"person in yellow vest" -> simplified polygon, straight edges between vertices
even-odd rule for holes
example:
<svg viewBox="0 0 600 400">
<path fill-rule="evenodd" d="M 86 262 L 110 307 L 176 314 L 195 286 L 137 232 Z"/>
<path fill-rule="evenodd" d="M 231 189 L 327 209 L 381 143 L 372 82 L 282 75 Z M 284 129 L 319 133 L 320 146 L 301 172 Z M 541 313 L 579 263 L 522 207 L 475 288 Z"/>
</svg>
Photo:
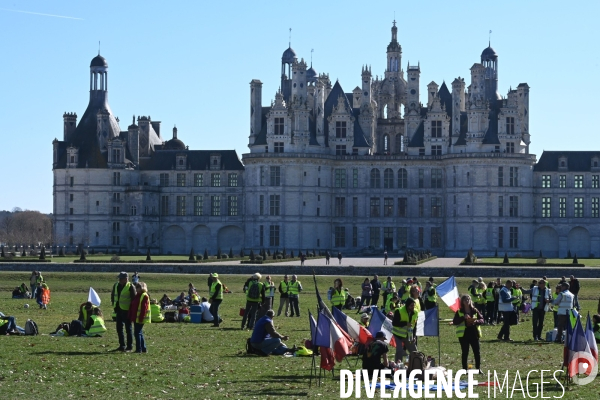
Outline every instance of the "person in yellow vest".
<svg viewBox="0 0 600 400">
<path fill-rule="evenodd" d="M 332 306 L 342 311 L 342 309 L 346 302 L 347 294 L 343 287 L 343 283 L 342 279 L 338 278 L 334 280 L 334 285 L 331 298 L 331 302 Z"/>
<path fill-rule="evenodd" d="M 409 297 L 413 299 L 415 302 L 415 311 L 417 314 L 422 310 L 424 309 L 424 305 L 420 297 L 420 290 L 418 286 L 414 285 L 412 285 L 409 290 Z"/>
<path fill-rule="evenodd" d="M 217 273 L 211 273 L 212 282 L 211 282 L 209 294 L 210 311 L 213 316 L 213 326 L 218 328 L 222 320 L 219 315 L 219 307 L 222 302 L 223 298 L 223 286 L 220 281 Z"/>
<path fill-rule="evenodd" d="M 485 322 L 486 309 L 486 307 L 487 301 L 485 295 L 487 288 L 486 284 L 483 282 L 479 282 L 475 291 L 477 295 L 477 298 L 473 300 L 477 309 L 481 314 L 483 317 Z"/>
<path fill-rule="evenodd" d="M 288 308 L 289 310 L 289 298 L 288 289 L 289 283 L 288 274 L 284 275 L 284 280 L 280 282 L 278 290 L 280 294 L 280 302 L 277 314 L 277 316 L 280 316 L 283 308 L 285 305 L 285 310 L 284 314 L 287 318 L 289 315 Z"/>
<path fill-rule="evenodd" d="M 157 300 L 155 299 L 151 299 L 150 303 L 151 321 L 153 323 L 159 323 L 164 321 L 164 317 L 161 311 L 160 305 L 159 305 Z"/>
<path fill-rule="evenodd" d="M 396 292 L 396 288 L 395 284 L 392 280 L 392 276 L 388 276 L 386 280 L 383 284 L 381 288 L 381 290 L 383 293 L 383 303 L 385 307 L 385 305 L 389 296 L 394 293 Z"/>
<path fill-rule="evenodd" d="M 554 307 L 554 303 L 561 291 L 561 286 L 560 284 L 555 287 L 554 293 L 552 295 L 552 300 L 550 304 L 552 304 L 553 318 L 553 326 L 554 328 L 558 328 L 558 307 Z"/>
<path fill-rule="evenodd" d="M 88 322 L 89 318 L 92 314 L 92 311 L 97 307 L 92 304 L 92 303 L 88 301 L 81 304 L 79 310 L 78 320 L 81 321 L 83 326 L 85 327 Z"/>
<path fill-rule="evenodd" d="M 517 282 L 513 280 L 512 283 L 513 285 L 511 290 L 512 294 L 515 298 L 512 302 L 517 316 L 517 321 L 520 322 L 520 311 L 522 303 L 522 292 L 520 288 L 520 286 Z"/>
<path fill-rule="evenodd" d="M 121 272 L 118 276 L 119 281 L 113 285 L 111 296 L 111 300 L 112 306 L 116 315 L 116 326 L 119 342 L 119 346 L 116 351 L 130 352 L 132 349 L 133 337 L 131 321 L 128 316 L 129 311 L 132 299 L 136 296 L 136 288 L 128 281 L 128 272 Z M 127 338 L 127 342 L 125 339 L 123 327 L 125 327 Z"/>
<path fill-rule="evenodd" d="M 259 280 L 263 277 L 258 272 L 253 275 L 247 284 L 246 295 L 246 305 L 244 314 L 242 320 L 241 327 L 242 331 L 246 325 L 248 329 L 252 330 L 256 319 L 256 315 L 262 303 L 265 303 L 265 285 Z"/>
<path fill-rule="evenodd" d="M 453 323 L 456 329 L 456 335 L 461 346 L 462 354 L 462 369 L 468 370 L 468 363 L 469 347 L 472 348 L 475 361 L 475 367 L 479 374 L 481 373 L 480 339 L 482 335 L 480 325 L 484 324 L 484 320 L 480 311 L 476 309 L 469 295 L 462 295 L 460 309 L 454 314 Z"/>
<path fill-rule="evenodd" d="M 401 288 L 399 290 L 400 299 L 402 303 L 405 303 L 406 301 L 410 296 L 410 290 L 412 286 L 412 279 L 407 279 L 409 280 L 404 280 L 403 279 Z"/>
<path fill-rule="evenodd" d="M 592 317 L 593 326 L 593 330 L 596 343 L 600 343 L 600 314 L 597 314 Z"/>
<path fill-rule="evenodd" d="M 436 286 L 433 282 L 432 278 L 426 282 L 426 287 L 424 293 L 424 301 L 425 309 L 428 310 L 433 308 L 437 306 L 437 295 Z"/>
<path fill-rule="evenodd" d="M 288 291 L 290 306 L 290 316 L 294 318 L 294 312 L 297 317 L 300 317 L 299 306 L 299 294 L 303 289 L 300 281 L 298 280 L 296 275 L 292 275 L 292 278 L 288 286 Z"/>
<path fill-rule="evenodd" d="M 486 304 L 486 311 L 484 320 L 486 324 L 495 325 L 495 320 L 494 316 L 496 299 L 495 296 L 494 286 L 494 282 L 490 281 L 488 284 L 484 293 L 484 296 Z"/>
<path fill-rule="evenodd" d="M 134 334 L 136 341 L 136 353 L 147 353 L 146 345 L 143 330 L 145 324 L 151 323 L 151 319 L 150 300 L 147 291 L 147 285 L 143 282 L 137 282 L 136 289 L 137 293 L 131 302 L 131 305 L 129 311 L 129 318 L 134 324 Z"/>
<path fill-rule="evenodd" d="M 392 332 L 395 338 L 396 344 L 395 362 L 397 363 L 407 356 L 407 352 L 411 353 L 418 350 L 415 341 L 415 334 L 414 330 L 416 326 L 418 315 L 415 311 L 415 303 L 413 299 L 409 297 L 403 307 L 397 308 L 394 312 L 392 323 L 393 328 Z"/>
<path fill-rule="evenodd" d="M 384 312 L 386 316 L 390 313 L 395 311 L 399 306 L 399 300 L 400 300 L 397 293 L 393 293 L 392 295 L 388 297 L 384 306 Z"/>
<path fill-rule="evenodd" d="M 86 329 L 86 336 L 100 336 L 107 331 L 103 318 L 102 311 L 97 307 L 91 310 L 91 315 L 89 316 L 90 324 L 85 324 L 90 326 Z"/>
<path fill-rule="evenodd" d="M 366 328 L 370 327 L 369 326 L 369 316 L 367 313 L 363 313 L 359 322 L 359 324 Z"/>
</svg>

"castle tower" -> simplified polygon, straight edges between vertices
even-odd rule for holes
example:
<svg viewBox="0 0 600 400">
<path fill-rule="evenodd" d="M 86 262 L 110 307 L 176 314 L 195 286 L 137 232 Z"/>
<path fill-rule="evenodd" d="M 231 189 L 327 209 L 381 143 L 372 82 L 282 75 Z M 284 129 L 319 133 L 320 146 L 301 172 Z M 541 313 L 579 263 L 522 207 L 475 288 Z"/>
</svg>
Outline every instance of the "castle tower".
<svg viewBox="0 0 600 400">
<path fill-rule="evenodd" d="M 108 65 L 106 59 L 99 54 L 91 60 L 90 69 L 90 100 L 107 101 L 107 80 L 108 76 L 107 73 Z"/>
<path fill-rule="evenodd" d="M 306 101 L 307 97 L 307 90 L 306 85 L 307 81 L 306 76 L 307 65 L 302 58 L 300 62 L 295 60 L 291 66 L 292 74 L 292 87 L 291 92 L 293 101 Z"/>
<path fill-rule="evenodd" d="M 419 89 L 420 69 L 420 65 L 416 66 L 407 65 L 407 79 L 408 77 L 407 86 L 407 98 L 408 110 L 419 110 Z"/>
<path fill-rule="evenodd" d="M 460 133 L 460 118 L 461 112 L 465 112 L 465 82 L 463 78 L 459 77 L 452 82 L 452 131 L 449 136 L 457 138 Z"/>
<path fill-rule="evenodd" d="M 253 145 L 256 136 L 260 132 L 262 123 L 262 83 L 259 79 L 254 79 L 250 82 L 251 94 L 251 98 L 250 100 L 251 104 L 250 127 L 249 146 Z"/>
<path fill-rule="evenodd" d="M 127 144 L 132 158 L 132 162 L 137 166 L 139 163 L 139 131 L 138 127 L 135 123 L 135 116 L 133 116 L 132 124 L 128 128 Z"/>
<path fill-rule="evenodd" d="M 431 108 L 433 101 L 437 96 L 439 86 L 433 81 L 427 86 L 428 90 L 428 107 Z"/>
<path fill-rule="evenodd" d="M 63 125 L 64 129 L 63 130 L 64 134 L 63 139 L 67 143 L 71 138 L 76 128 L 77 122 L 77 114 L 75 113 L 69 113 L 65 112 L 63 115 Z"/>
<path fill-rule="evenodd" d="M 288 102 L 290 99 L 291 93 L 291 89 L 292 81 L 291 83 L 292 67 L 293 63 L 297 61 L 296 53 L 291 47 L 291 42 L 290 45 L 284 52 L 282 56 L 281 67 L 281 90 L 283 94 L 285 102 Z"/>
<path fill-rule="evenodd" d="M 530 137 L 529 128 L 529 87 L 527 83 L 520 83 L 517 88 L 517 99 L 518 121 L 518 128 L 521 133 L 523 141 L 526 145 L 526 154 L 529 154 Z"/>
<path fill-rule="evenodd" d="M 361 77 L 362 79 L 362 95 L 360 103 L 362 105 L 366 104 L 370 105 L 372 96 L 371 89 L 371 83 L 372 79 L 371 68 L 365 65 L 362 69 Z"/>
<path fill-rule="evenodd" d="M 494 49 L 489 46 L 481 53 L 481 63 L 485 69 L 484 82 L 486 99 L 491 102 L 494 100 L 501 99 L 501 97 L 498 91 L 498 56 Z"/>
<path fill-rule="evenodd" d="M 397 31 L 396 22 L 394 19 L 393 24 L 391 31 L 391 41 L 387 48 L 387 66 L 385 76 L 387 78 L 394 76 L 398 76 L 400 73 L 401 58 L 402 50 L 400 45 L 397 40 Z"/>
</svg>

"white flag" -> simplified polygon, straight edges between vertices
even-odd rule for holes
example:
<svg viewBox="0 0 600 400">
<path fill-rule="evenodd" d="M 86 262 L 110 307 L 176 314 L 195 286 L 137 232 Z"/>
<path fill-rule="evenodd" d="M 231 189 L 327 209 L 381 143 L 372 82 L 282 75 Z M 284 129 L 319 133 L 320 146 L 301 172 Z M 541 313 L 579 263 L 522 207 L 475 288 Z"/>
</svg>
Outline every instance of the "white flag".
<svg viewBox="0 0 600 400">
<path fill-rule="evenodd" d="M 91 287 L 90 286 L 88 297 L 88 301 L 92 303 L 92 304 L 96 306 L 100 306 L 101 302 L 100 298 L 96 291 Z"/>
</svg>

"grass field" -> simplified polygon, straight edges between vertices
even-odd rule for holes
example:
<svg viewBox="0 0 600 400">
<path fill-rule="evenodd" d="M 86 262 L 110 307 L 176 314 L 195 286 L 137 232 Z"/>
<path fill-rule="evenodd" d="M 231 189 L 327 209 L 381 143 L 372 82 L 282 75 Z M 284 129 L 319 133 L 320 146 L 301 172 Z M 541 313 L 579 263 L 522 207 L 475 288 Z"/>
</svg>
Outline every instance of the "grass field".
<svg viewBox="0 0 600 400">
<path fill-rule="evenodd" d="M 308 387 L 311 358 L 256 357 L 244 355 L 245 340 L 251 332 L 240 330 L 239 308 L 246 303 L 241 289 L 247 276 L 222 276 L 221 281 L 235 293 L 226 295 L 221 308 L 224 323 L 221 328 L 214 328 L 208 324 L 151 324 L 145 328 L 148 354 L 120 353 L 112 352 L 119 345 L 113 324 L 107 323 L 109 330 L 103 338 L 56 338 L 47 336 L 59 323 L 77 318 L 78 305 L 86 300 L 89 287 L 93 286 L 102 298 L 105 311 L 109 312 L 110 290 L 116 279 L 115 274 L 95 273 L 43 273 L 53 293 L 49 310 L 39 310 L 32 300 L 10 300 L 10 291 L 21 282 L 28 282 L 29 273 L 0 272 L 0 311 L 17 317 L 17 323 L 23 327 L 28 317 L 38 322 L 42 336 L 0 336 L 0 390 L 5 398 L 121 398 L 154 398 L 161 399 L 198 398 L 213 399 L 232 398 L 312 398 L 339 399 L 339 379 L 328 379 L 319 387 Z M 524 386 L 527 372 L 533 369 L 558 370 L 561 364 L 562 346 L 531 341 L 531 320 L 512 328 L 513 343 L 496 342 L 499 327 L 483 326 L 482 365 L 484 370 L 510 371 L 511 381 L 516 371 L 520 370 Z M 316 311 L 315 291 L 312 277 L 302 276 L 301 280 L 305 290 L 300 296 L 301 318 L 275 318 L 276 330 L 291 337 L 287 345 L 300 344 L 309 337 L 308 310 Z M 143 274 L 142 278 L 148 285 L 152 297 L 160 298 L 164 292 L 172 297 L 186 289 L 190 280 L 203 294 L 207 292 L 206 277 L 194 275 Z M 441 323 L 441 365 L 453 370 L 460 369 L 460 348 L 452 326 Z M 600 280 L 581 280 L 583 313 L 596 312 Z M 571 386 L 563 398 L 597 399 L 600 393 L 598 381 L 586 386 Z M 419 350 L 438 359 L 438 338 L 419 338 Z M 364 277 L 344 277 L 344 283 L 355 296 Z M 332 282 L 333 277 L 316 277 L 323 295 Z M 470 279 L 458 279 L 460 293 L 465 292 Z M 554 392 L 545 384 L 544 396 L 560 396 L 562 391 Z M 446 307 L 442 307 L 441 318 L 451 318 L 453 313 Z M 552 316 L 547 314 L 545 324 L 548 329 L 552 326 Z M 520 392 L 515 392 L 513 398 L 524 398 Z M 480 399 L 488 395 L 480 388 Z M 24 303 L 29 303 L 32 308 L 24 309 Z M 539 380 L 539 373 L 533 373 L 532 377 Z M 348 368 L 345 362 L 338 368 Z M 533 396 L 536 389 L 530 386 Z"/>
<path fill-rule="evenodd" d="M 537 264 L 537 258 L 509 258 L 510 264 L 517 265 L 522 265 Z M 600 259 L 594 258 L 578 258 L 578 262 L 585 265 L 587 267 L 600 267 Z M 566 259 L 562 258 L 549 258 L 545 260 L 547 264 L 564 264 L 567 266 L 572 263 L 573 260 L 570 258 Z M 503 263 L 503 257 L 497 258 L 478 258 L 478 263 Z"/>
</svg>

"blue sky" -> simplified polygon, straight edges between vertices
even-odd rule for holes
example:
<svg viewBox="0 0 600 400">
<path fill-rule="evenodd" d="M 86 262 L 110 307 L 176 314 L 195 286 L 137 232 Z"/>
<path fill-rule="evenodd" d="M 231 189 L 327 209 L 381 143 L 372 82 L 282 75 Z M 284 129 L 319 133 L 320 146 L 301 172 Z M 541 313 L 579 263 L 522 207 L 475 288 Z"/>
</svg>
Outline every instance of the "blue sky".
<svg viewBox="0 0 600 400">
<path fill-rule="evenodd" d="M 531 151 L 539 156 L 543 150 L 575 150 L 600 149 L 597 114 L 599 86 L 599 2 L 517 1 L 488 2 L 476 1 L 377 1 L 231 2 L 85 1 L 0 1 L 0 16 L 2 61 L 0 65 L 0 107 L 4 129 L 0 167 L 4 176 L 0 210 L 16 207 L 52 212 L 52 139 L 62 140 L 62 114 L 66 111 L 82 115 L 88 100 L 90 60 L 96 55 L 101 40 L 101 53 L 109 63 L 109 102 L 124 131 L 135 113 L 162 121 L 163 138 L 169 139 L 172 126 L 177 125 L 179 138 L 193 149 L 235 149 L 240 156 L 246 152 L 249 132 L 249 82 L 256 77 L 263 82 L 263 104 L 268 105 L 279 85 L 281 55 L 288 45 L 288 29 L 292 27 L 292 46 L 299 56 L 309 61 L 312 49 L 315 70 L 329 73 L 348 93 L 360 83 L 361 65 L 370 63 L 374 75 L 383 75 L 394 11 L 398 26 L 398 37 L 403 50 L 402 66 L 421 62 L 421 94 L 426 96 L 425 85 L 433 80 L 440 84 L 461 76 L 470 81 L 469 69 L 488 43 L 488 32 L 492 29 L 491 44 L 499 55 L 499 90 L 502 95 L 523 81 L 531 86 L 530 113 Z"/>
</svg>

